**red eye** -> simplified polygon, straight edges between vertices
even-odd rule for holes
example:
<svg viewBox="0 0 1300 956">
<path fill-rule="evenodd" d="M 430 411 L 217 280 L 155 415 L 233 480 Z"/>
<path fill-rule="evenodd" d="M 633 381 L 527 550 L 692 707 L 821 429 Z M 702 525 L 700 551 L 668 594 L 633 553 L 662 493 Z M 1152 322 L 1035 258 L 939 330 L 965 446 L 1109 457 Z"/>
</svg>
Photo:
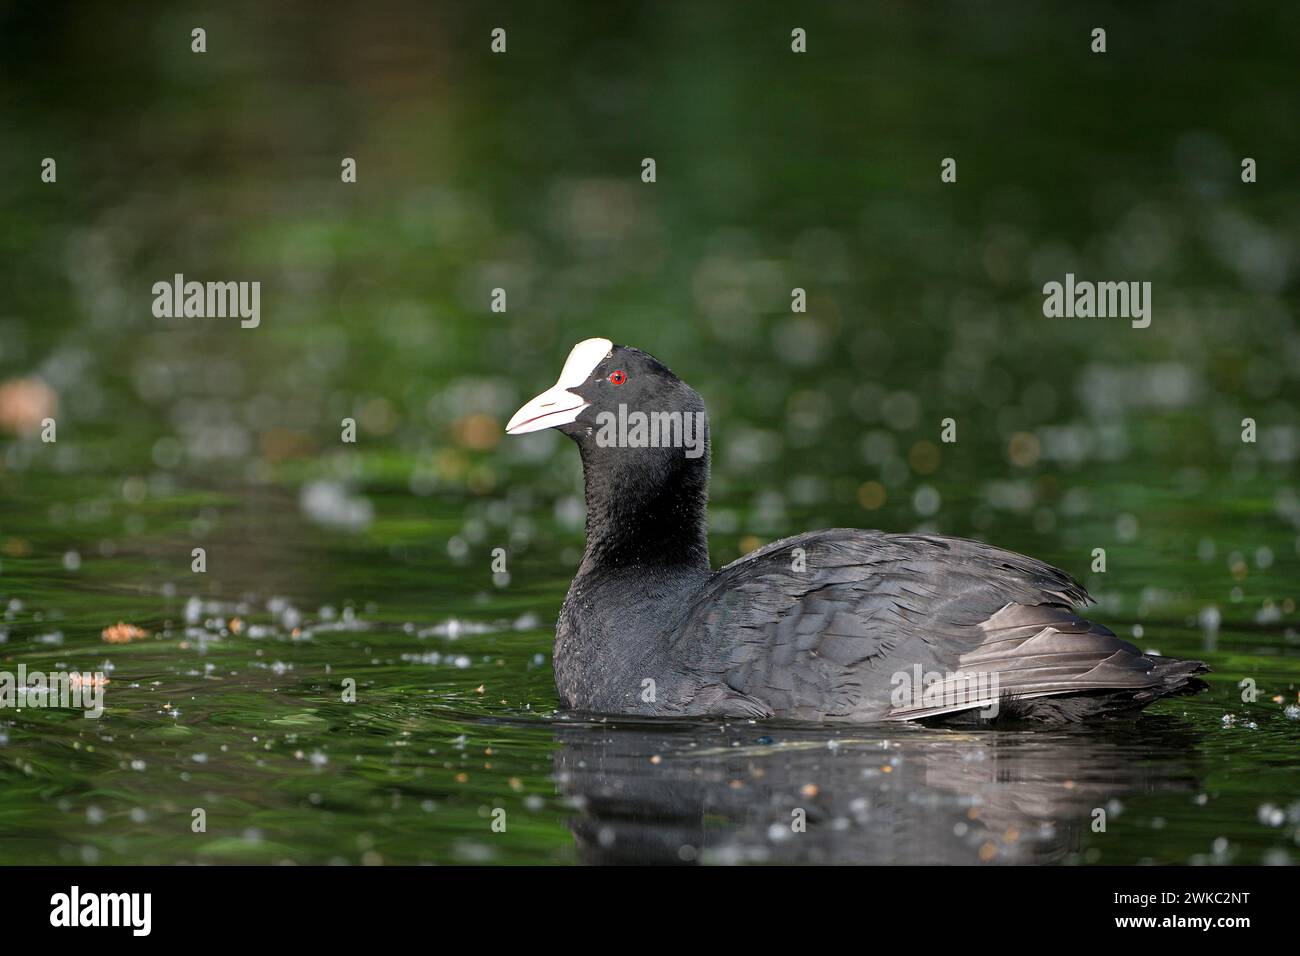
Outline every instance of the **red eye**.
<svg viewBox="0 0 1300 956">
<path fill-rule="evenodd" d="M 616 386 L 621 386 L 626 381 L 627 377 L 624 371 L 619 369 L 612 372 L 608 377 L 609 382 Z"/>
</svg>

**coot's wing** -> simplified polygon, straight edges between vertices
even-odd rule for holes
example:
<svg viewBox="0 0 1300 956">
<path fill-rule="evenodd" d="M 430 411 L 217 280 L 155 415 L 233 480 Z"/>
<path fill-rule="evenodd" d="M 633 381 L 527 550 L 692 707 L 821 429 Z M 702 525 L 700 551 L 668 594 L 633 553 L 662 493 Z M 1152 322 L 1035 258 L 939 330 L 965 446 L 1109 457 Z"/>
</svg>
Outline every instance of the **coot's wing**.
<svg viewBox="0 0 1300 956">
<path fill-rule="evenodd" d="M 1151 687 L 1162 683 L 1161 659 L 1148 657 L 1107 630 L 1072 614 L 1070 606 L 1090 600 L 1083 587 L 1063 572 L 1028 557 L 962 539 L 837 529 L 805 534 L 774 543 L 718 571 L 685 612 L 683 623 L 671 635 L 674 655 L 686 658 L 696 674 L 763 702 L 779 716 L 807 719 L 908 719 L 985 706 L 1009 695 L 1024 699 L 1099 689 Z"/>
</svg>

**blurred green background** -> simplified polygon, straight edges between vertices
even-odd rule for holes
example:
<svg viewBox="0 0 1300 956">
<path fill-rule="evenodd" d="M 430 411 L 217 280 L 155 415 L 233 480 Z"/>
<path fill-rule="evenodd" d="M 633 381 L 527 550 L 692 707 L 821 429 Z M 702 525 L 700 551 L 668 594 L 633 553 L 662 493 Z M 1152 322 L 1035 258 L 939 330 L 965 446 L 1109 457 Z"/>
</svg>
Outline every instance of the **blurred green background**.
<svg viewBox="0 0 1300 956">
<path fill-rule="evenodd" d="M 552 382 L 572 343 L 598 334 L 654 353 L 705 396 L 714 437 L 713 560 L 719 565 L 782 535 L 833 524 L 973 536 L 1046 559 L 1082 578 L 1102 603 L 1095 616 L 1140 644 L 1214 665 L 1212 694 L 1157 707 L 1197 732 L 1167 745 L 1204 758 L 1192 793 L 1148 797 L 1131 839 L 1082 831 L 1054 858 L 1074 862 L 1292 861 L 1300 818 L 1295 768 L 1300 540 L 1300 336 L 1296 322 L 1300 194 L 1299 10 L 1287 5 L 878 3 L 286 4 L 0 4 L 0 651 L 4 667 L 113 666 L 103 721 L 47 710 L 0 714 L 0 861 L 562 862 L 585 856 L 569 815 L 593 810 L 564 790 L 565 736 L 551 731 L 550 630 L 582 547 L 581 471 L 569 443 L 551 432 L 503 441 L 502 424 L 519 404 Z M 1081 279 L 1152 282 L 1153 323 L 1043 317 L 1041 287 L 1069 272 Z M 261 327 L 241 330 L 236 319 L 155 319 L 151 287 L 173 277 L 261 282 Z M 1122 784 L 1147 753 L 1140 737 L 1114 743 L 1133 758 L 1103 776 Z M 975 842 L 981 861 L 1019 859 L 1004 835 Z M 523 815 L 508 839 L 486 829 L 493 806 Z M 100 632 L 124 619 L 149 637 L 112 646 Z M 190 833 L 191 807 L 210 810 L 209 834 Z M 342 676 L 359 681 L 358 704 L 339 703 Z M 206 548 L 207 574 L 190 573 L 191 548 Z M 1107 53 L 1089 52 L 1094 26 L 1107 28 Z M 942 158 L 958 160 L 957 183 L 939 181 Z M 509 573 L 492 575 L 495 547 L 508 549 Z M 807 30 L 808 53 L 790 52 L 792 28 Z M 340 182 L 342 158 L 356 158 L 358 182 Z M 1258 162 L 1258 183 L 1241 182 L 1242 157 Z M 57 159 L 57 183 L 40 181 L 42 158 Z M 790 312 L 792 288 L 807 290 L 807 313 Z M 507 29 L 507 53 L 489 51 L 494 27 Z M 1107 572 L 1090 574 L 1093 548 L 1107 550 Z M 192 28 L 206 29 L 207 53 L 191 53 Z M 358 421 L 358 442 L 339 441 L 345 417 Z M 1241 702 L 1241 679 L 1257 681 L 1259 701 Z M 657 160 L 657 182 L 640 181 L 642 158 Z M 57 442 L 39 440 L 44 417 L 57 420 Z M 507 312 L 490 311 L 492 289 L 506 289 Z M 711 823 L 702 842 L 737 839 Z M 958 442 L 938 439 L 951 416 Z"/>
</svg>

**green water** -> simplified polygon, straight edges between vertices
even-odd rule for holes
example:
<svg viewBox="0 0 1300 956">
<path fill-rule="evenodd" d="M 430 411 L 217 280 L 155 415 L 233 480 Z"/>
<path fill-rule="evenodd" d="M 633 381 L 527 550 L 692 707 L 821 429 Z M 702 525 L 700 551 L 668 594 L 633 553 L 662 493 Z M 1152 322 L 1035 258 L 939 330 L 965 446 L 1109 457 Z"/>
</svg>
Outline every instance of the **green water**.
<svg viewBox="0 0 1300 956">
<path fill-rule="evenodd" d="M 1288 863 L 1300 859 L 1300 685 L 1300 335 L 1295 318 L 1300 217 L 1294 15 L 1250 6 L 1208 16 L 1113 11 L 1106 59 L 1086 55 L 1087 18 L 1025 6 L 997 18 L 971 5 L 808 10 L 809 55 L 789 54 L 789 14 L 763 4 L 514 12 L 506 57 L 486 53 L 491 21 L 469 4 L 330 20 L 295 4 L 193 12 L 160 4 L 124 21 L 106 11 L 5 11 L 0 39 L 4 141 L 0 167 L 0 385 L 39 377 L 58 440 L 43 443 L 12 393 L 0 405 L 0 669 L 106 671 L 104 716 L 30 707 L 0 710 L 0 863 L 565 863 L 585 861 L 838 862 Z M 970 535 L 1053 562 L 1081 578 L 1100 601 L 1089 614 L 1142 647 L 1211 664 L 1208 693 L 1156 705 L 1137 723 L 1029 733 L 589 720 L 558 713 L 549 660 L 553 622 L 582 548 L 581 476 L 573 448 L 551 432 L 507 440 L 499 429 L 518 404 L 553 382 L 570 345 L 593 334 L 651 350 L 702 392 L 713 421 L 713 563 L 801 529 L 849 525 Z M 1044 319 L 1040 286 L 1065 275 L 1153 282 L 1154 321 Z M 153 318 L 151 286 L 180 272 L 193 279 L 262 281 L 262 321 Z M 148 634 L 117 645 L 100 634 L 121 620 Z M 206 20 L 210 52 L 190 54 L 189 29 Z M 1260 182 L 1240 183 L 1241 155 L 1260 160 Z M 958 183 L 939 183 L 939 158 L 958 157 Z M 340 156 L 358 158 L 358 183 L 339 183 Z M 58 157 L 57 184 L 38 180 L 45 155 Z M 808 289 L 808 312 L 790 313 L 792 287 Z M 645 155 L 658 158 L 658 182 L 638 180 Z M 494 287 L 508 289 L 508 312 L 488 310 Z M 942 419 L 956 420 L 957 442 L 940 442 Z"/>
</svg>

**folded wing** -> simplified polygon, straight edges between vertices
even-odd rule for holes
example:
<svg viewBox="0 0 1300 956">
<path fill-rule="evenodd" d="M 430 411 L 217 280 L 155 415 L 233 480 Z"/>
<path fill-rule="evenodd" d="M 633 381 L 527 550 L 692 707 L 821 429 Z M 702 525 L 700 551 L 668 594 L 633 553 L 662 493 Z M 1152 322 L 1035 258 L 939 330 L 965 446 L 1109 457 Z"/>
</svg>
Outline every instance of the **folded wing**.
<svg viewBox="0 0 1300 956">
<path fill-rule="evenodd" d="M 1072 611 L 1072 605 L 1090 601 L 1084 589 L 1067 574 L 1034 559 L 964 539 L 836 529 L 806 534 L 776 542 L 716 572 L 667 639 L 706 679 L 762 702 L 779 717 L 818 720 L 912 719 L 986 707 L 1009 697 L 1025 700 L 1109 690 L 1133 697 L 1137 707 L 1173 690 L 1204 665 L 1150 656 Z"/>
</svg>

